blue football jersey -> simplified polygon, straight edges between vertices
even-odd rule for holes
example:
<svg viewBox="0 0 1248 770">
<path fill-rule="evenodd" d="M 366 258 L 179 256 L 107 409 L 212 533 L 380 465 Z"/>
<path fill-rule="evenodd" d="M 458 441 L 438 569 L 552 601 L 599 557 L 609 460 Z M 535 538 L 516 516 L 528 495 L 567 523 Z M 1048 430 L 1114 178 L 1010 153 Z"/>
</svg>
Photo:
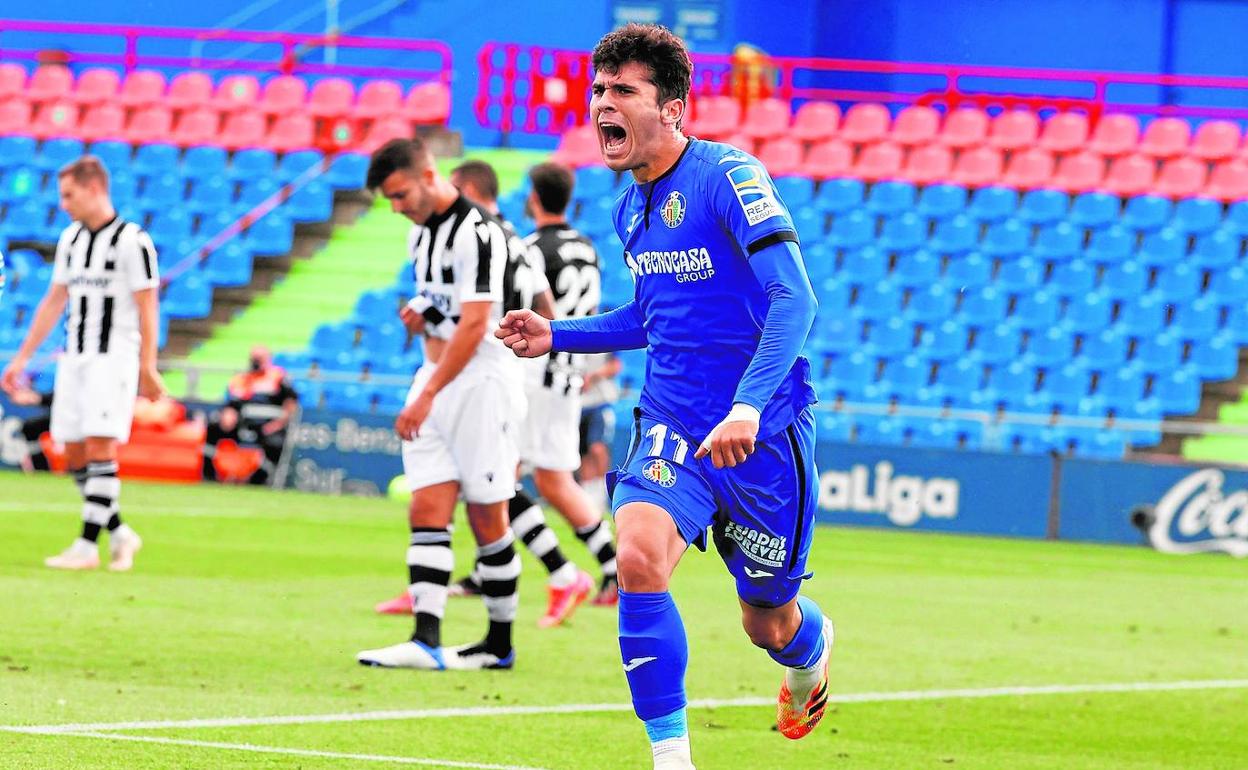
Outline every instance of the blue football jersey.
<svg viewBox="0 0 1248 770">
<path fill-rule="evenodd" d="M 615 228 L 624 246 L 624 259 L 635 280 L 635 296 L 648 336 L 647 366 L 640 404 L 644 413 L 659 418 L 701 442 L 731 409 L 738 386 L 757 349 L 770 301 L 748 263 L 751 255 L 772 244 L 797 238 L 795 227 L 767 172 L 755 158 L 729 145 L 692 139 L 674 166 L 652 182 L 630 185 L 617 201 L 614 214 Z M 803 409 L 816 401 L 808 361 L 800 355 L 762 412 L 758 438 L 767 438 L 791 424 Z"/>
</svg>

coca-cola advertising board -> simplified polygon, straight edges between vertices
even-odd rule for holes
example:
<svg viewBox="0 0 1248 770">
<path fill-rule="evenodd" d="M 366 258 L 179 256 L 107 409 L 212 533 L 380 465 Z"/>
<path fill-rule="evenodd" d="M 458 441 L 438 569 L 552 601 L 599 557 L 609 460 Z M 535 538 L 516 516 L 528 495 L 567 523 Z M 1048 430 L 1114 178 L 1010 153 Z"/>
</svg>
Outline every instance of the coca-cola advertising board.
<svg viewBox="0 0 1248 770">
<path fill-rule="evenodd" d="M 1061 464 L 1060 507 L 1060 535 L 1061 539 L 1125 543 L 1146 543 L 1160 551 L 1171 553 L 1223 552 L 1242 557 L 1248 556 L 1248 471 L 1186 464 L 1169 465 L 1070 459 Z"/>
</svg>

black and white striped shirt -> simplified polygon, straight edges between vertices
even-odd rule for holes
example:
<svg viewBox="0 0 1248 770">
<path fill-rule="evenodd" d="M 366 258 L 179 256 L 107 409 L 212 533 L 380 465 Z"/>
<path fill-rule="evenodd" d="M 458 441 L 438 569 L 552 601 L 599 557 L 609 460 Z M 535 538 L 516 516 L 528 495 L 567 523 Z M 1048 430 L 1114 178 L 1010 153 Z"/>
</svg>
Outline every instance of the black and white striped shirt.
<svg viewBox="0 0 1248 770">
<path fill-rule="evenodd" d="M 522 294 L 515 285 L 518 268 L 526 262 L 521 240 L 509 236 L 500 220 L 461 195 L 444 213 L 434 215 L 424 224 L 411 227 L 408 246 L 412 258 L 417 295 L 408 305 L 424 317 L 428 336 L 449 340 L 461 316 L 461 303 L 487 301 L 492 303 L 487 331 L 474 356 L 474 361 L 491 362 L 510 368 L 515 365 L 515 357 L 493 334 L 493 329 L 506 311 L 522 307 Z"/>
<path fill-rule="evenodd" d="M 103 354 L 138 355 L 141 341 L 138 308 L 134 298 L 135 291 L 159 288 L 157 256 L 153 241 L 138 225 L 115 217 L 95 232 L 79 222 L 72 223 L 62 234 L 57 246 L 52 278 L 52 283 L 65 285 L 68 290 L 66 351 L 69 356 Z"/>
<path fill-rule="evenodd" d="M 543 281 L 551 290 L 559 318 L 580 318 L 597 313 L 601 298 L 601 277 L 599 256 L 591 241 L 566 223 L 543 226 L 524 240 L 530 267 L 544 276 Z M 585 361 L 584 355 L 561 352 L 545 356 L 541 386 L 566 394 L 579 393 L 583 384 Z"/>
</svg>

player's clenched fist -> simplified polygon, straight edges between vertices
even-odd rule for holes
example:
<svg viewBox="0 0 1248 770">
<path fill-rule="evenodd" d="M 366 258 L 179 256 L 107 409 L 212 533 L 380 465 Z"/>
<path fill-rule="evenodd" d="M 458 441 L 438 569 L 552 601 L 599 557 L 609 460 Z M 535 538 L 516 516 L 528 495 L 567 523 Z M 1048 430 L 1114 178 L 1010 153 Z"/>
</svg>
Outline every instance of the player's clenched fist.
<svg viewBox="0 0 1248 770">
<path fill-rule="evenodd" d="M 503 341 L 517 356 L 533 358 L 550 352 L 552 345 L 552 334 L 549 320 L 531 310 L 510 310 L 500 322 L 499 327 L 495 332 L 495 336 Z"/>
</svg>

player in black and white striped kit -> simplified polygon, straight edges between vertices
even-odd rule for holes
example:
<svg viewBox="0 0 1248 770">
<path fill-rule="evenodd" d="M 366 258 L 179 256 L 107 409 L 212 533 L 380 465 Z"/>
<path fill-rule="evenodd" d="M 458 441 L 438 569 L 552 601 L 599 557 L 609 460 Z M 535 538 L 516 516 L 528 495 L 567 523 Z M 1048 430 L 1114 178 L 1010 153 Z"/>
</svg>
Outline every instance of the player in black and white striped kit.
<svg viewBox="0 0 1248 770">
<path fill-rule="evenodd" d="M 437 171 L 431 152 L 419 139 L 389 141 L 372 155 L 366 183 L 389 198 L 393 210 L 414 222 L 408 245 L 414 261 L 417 295 L 400 313 L 406 326 L 425 335 L 425 363 L 417 372 L 406 403 L 394 426 L 403 443 L 404 468 L 411 494 L 409 513 L 411 536 L 407 557 L 415 630 L 410 641 L 359 653 L 356 660 L 365 665 L 422 669 L 505 669 L 513 666 L 512 626 L 518 603 L 519 560 L 507 516 L 507 504 L 514 494 L 518 456 L 516 439 L 526 411 L 517 361 L 490 332 L 513 302 L 515 273 L 524 256 L 493 215 L 467 199 Z M 453 564 L 450 527 L 453 511 L 462 493 L 476 542 L 490 627 L 481 643 L 443 648 L 440 631 Z"/>
<path fill-rule="evenodd" d="M 110 570 L 128 571 L 143 541 L 121 520 L 118 506 L 121 484 L 117 474 L 117 445 L 128 441 L 136 392 L 154 400 L 164 394 L 164 383 L 156 368 L 159 282 L 156 251 L 149 236 L 139 226 L 118 216 L 110 200 L 107 170 L 95 156 L 84 156 L 58 171 L 60 205 L 74 221 L 59 238 L 50 287 L 36 311 L 27 338 L 0 376 L 0 385 L 10 394 L 21 388 L 21 371 L 68 307 L 66 350 L 58 362 L 50 426 L 53 439 L 65 445 L 67 462 L 84 498 L 82 534 L 63 552 L 44 561 L 49 567 L 64 569 L 95 569 L 99 564 L 97 540 L 102 528 L 109 530 Z"/>
</svg>

